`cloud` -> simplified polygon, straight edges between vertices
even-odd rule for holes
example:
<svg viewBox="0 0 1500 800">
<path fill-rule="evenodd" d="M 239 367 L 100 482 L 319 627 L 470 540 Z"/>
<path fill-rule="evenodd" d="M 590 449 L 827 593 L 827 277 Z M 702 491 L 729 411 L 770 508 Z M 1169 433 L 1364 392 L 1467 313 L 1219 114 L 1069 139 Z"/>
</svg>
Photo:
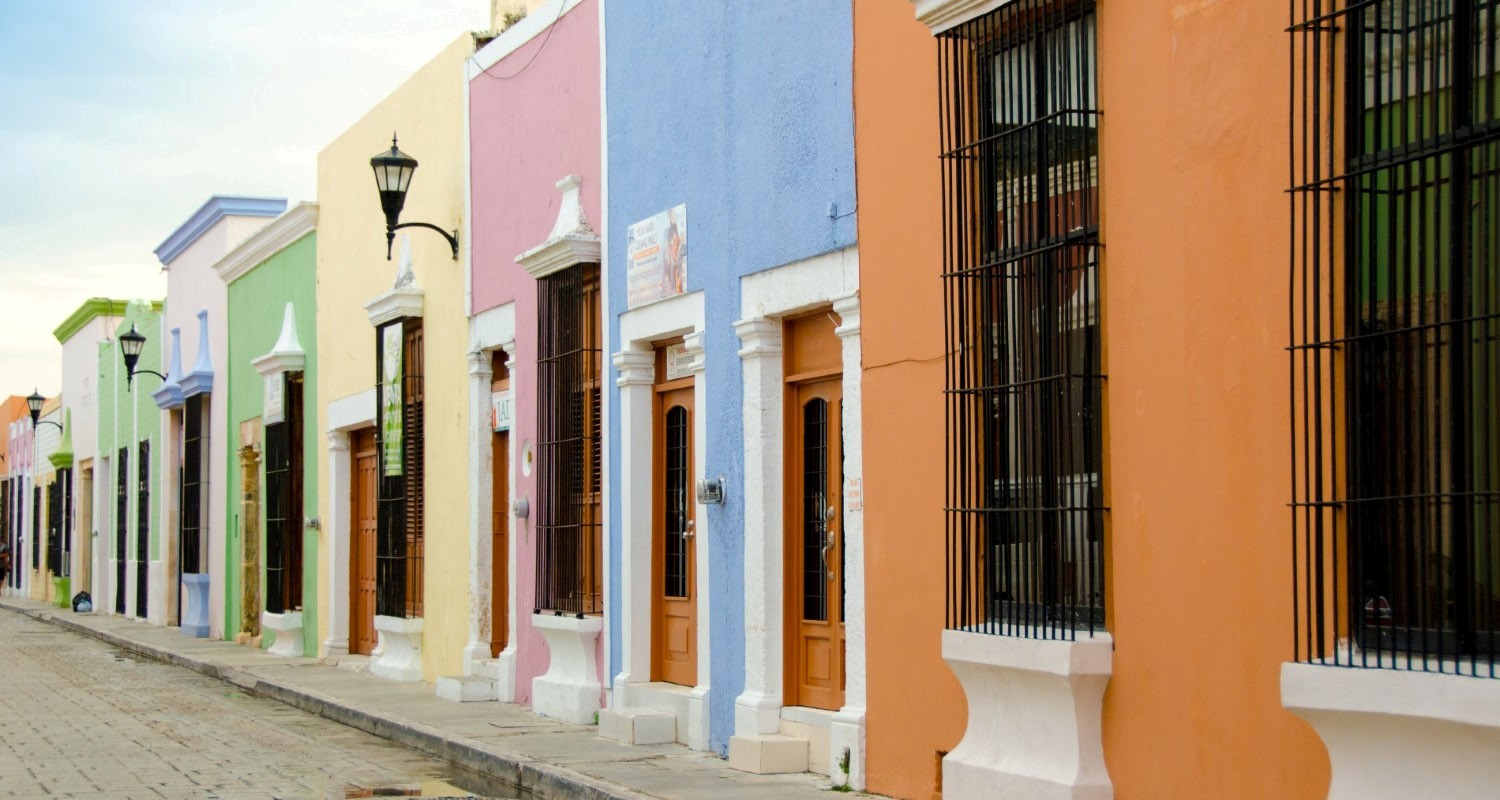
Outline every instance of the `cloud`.
<svg viewBox="0 0 1500 800">
<path fill-rule="evenodd" d="M 0 195 L 0 395 L 30 392 L 33 384 L 56 391 L 60 351 L 50 332 L 85 299 L 93 296 L 160 297 L 166 284 L 151 251 L 212 193 L 287 196 L 292 202 L 315 197 L 317 152 L 454 38 L 488 24 L 488 0 L 239 0 L 233 3 L 172 0 L 122 4 L 113 0 L 6 0 L 0 23 L 0 136 L 9 156 Z"/>
</svg>

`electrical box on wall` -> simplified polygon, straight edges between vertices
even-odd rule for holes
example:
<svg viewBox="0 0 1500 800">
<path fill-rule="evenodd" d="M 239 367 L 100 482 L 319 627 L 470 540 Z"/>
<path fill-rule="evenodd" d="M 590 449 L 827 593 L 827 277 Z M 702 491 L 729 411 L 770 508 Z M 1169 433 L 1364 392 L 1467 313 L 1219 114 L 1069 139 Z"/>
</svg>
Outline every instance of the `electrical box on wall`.
<svg viewBox="0 0 1500 800">
<path fill-rule="evenodd" d="M 724 500 L 724 491 L 722 478 L 706 479 L 697 481 L 697 502 L 701 504 L 722 504 Z"/>
</svg>

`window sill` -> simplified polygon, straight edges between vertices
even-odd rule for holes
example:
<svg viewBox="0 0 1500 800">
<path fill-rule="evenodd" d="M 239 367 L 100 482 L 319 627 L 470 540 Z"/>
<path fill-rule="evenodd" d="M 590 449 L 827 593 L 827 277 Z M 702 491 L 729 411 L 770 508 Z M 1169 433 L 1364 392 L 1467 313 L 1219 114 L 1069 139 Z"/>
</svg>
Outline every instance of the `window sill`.
<svg viewBox="0 0 1500 800">
<path fill-rule="evenodd" d="M 1500 762 L 1493 755 L 1500 750 L 1500 680 L 1398 670 L 1289 663 L 1281 667 L 1282 706 L 1309 722 L 1327 746 L 1332 769 L 1329 799 L 1428 796 L 1487 797 L 1500 782 Z"/>
<path fill-rule="evenodd" d="M 1112 637 L 1103 632 L 1075 641 L 1031 639 L 951 630 L 943 632 L 942 656 L 962 684 L 968 702 L 968 725 L 961 743 L 943 759 L 944 798 L 964 800 L 1002 796 L 1063 796 L 1077 798 L 1112 798 L 1112 787 L 1102 753 L 1102 700 L 1112 669 Z"/>
</svg>

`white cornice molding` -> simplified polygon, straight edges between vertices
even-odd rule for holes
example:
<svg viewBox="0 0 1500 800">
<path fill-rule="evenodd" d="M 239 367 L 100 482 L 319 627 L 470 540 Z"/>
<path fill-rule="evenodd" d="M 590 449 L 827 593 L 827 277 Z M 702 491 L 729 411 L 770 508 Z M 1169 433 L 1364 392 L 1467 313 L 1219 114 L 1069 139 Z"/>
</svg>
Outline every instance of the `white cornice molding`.
<svg viewBox="0 0 1500 800">
<path fill-rule="evenodd" d="M 253 234 L 214 264 L 213 270 L 226 284 L 230 284 L 247 274 L 268 259 L 316 229 L 319 211 L 317 202 L 302 202 Z"/>
<path fill-rule="evenodd" d="M 983 15 L 1012 2 L 1012 0 L 910 0 L 914 7 L 916 19 L 927 26 L 934 34 L 939 33 Z"/>
<path fill-rule="evenodd" d="M 409 317 L 419 318 L 423 316 L 424 306 L 424 291 L 414 286 L 404 286 L 387 292 L 370 301 L 364 306 L 371 325 L 377 327 L 396 320 Z"/>
<path fill-rule="evenodd" d="M 569 11 L 580 4 L 583 0 L 548 0 L 491 41 L 464 62 L 466 78 L 471 80 L 526 44 L 557 22 Z"/>
<path fill-rule="evenodd" d="M 591 227 L 582 208 L 579 192 L 581 181 L 578 175 L 567 175 L 556 183 L 562 194 L 558 217 L 546 241 L 516 257 L 516 261 L 534 278 L 542 278 L 580 263 L 600 263 L 602 253 L 600 238 Z"/>
</svg>

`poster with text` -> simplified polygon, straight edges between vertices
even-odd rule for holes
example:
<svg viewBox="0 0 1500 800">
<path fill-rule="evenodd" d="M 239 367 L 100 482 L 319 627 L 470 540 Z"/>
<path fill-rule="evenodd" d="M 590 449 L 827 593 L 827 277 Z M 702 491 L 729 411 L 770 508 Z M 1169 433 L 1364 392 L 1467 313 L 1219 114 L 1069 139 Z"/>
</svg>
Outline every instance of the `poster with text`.
<svg viewBox="0 0 1500 800">
<path fill-rule="evenodd" d="M 403 474 L 402 462 L 403 405 L 402 378 L 403 325 L 397 321 L 382 328 L 381 394 L 382 455 L 383 475 L 396 476 Z"/>
<path fill-rule="evenodd" d="M 629 226 L 627 233 L 627 301 L 630 309 L 681 294 L 686 290 L 687 270 L 687 236 L 686 205 L 682 204 Z"/>
</svg>

